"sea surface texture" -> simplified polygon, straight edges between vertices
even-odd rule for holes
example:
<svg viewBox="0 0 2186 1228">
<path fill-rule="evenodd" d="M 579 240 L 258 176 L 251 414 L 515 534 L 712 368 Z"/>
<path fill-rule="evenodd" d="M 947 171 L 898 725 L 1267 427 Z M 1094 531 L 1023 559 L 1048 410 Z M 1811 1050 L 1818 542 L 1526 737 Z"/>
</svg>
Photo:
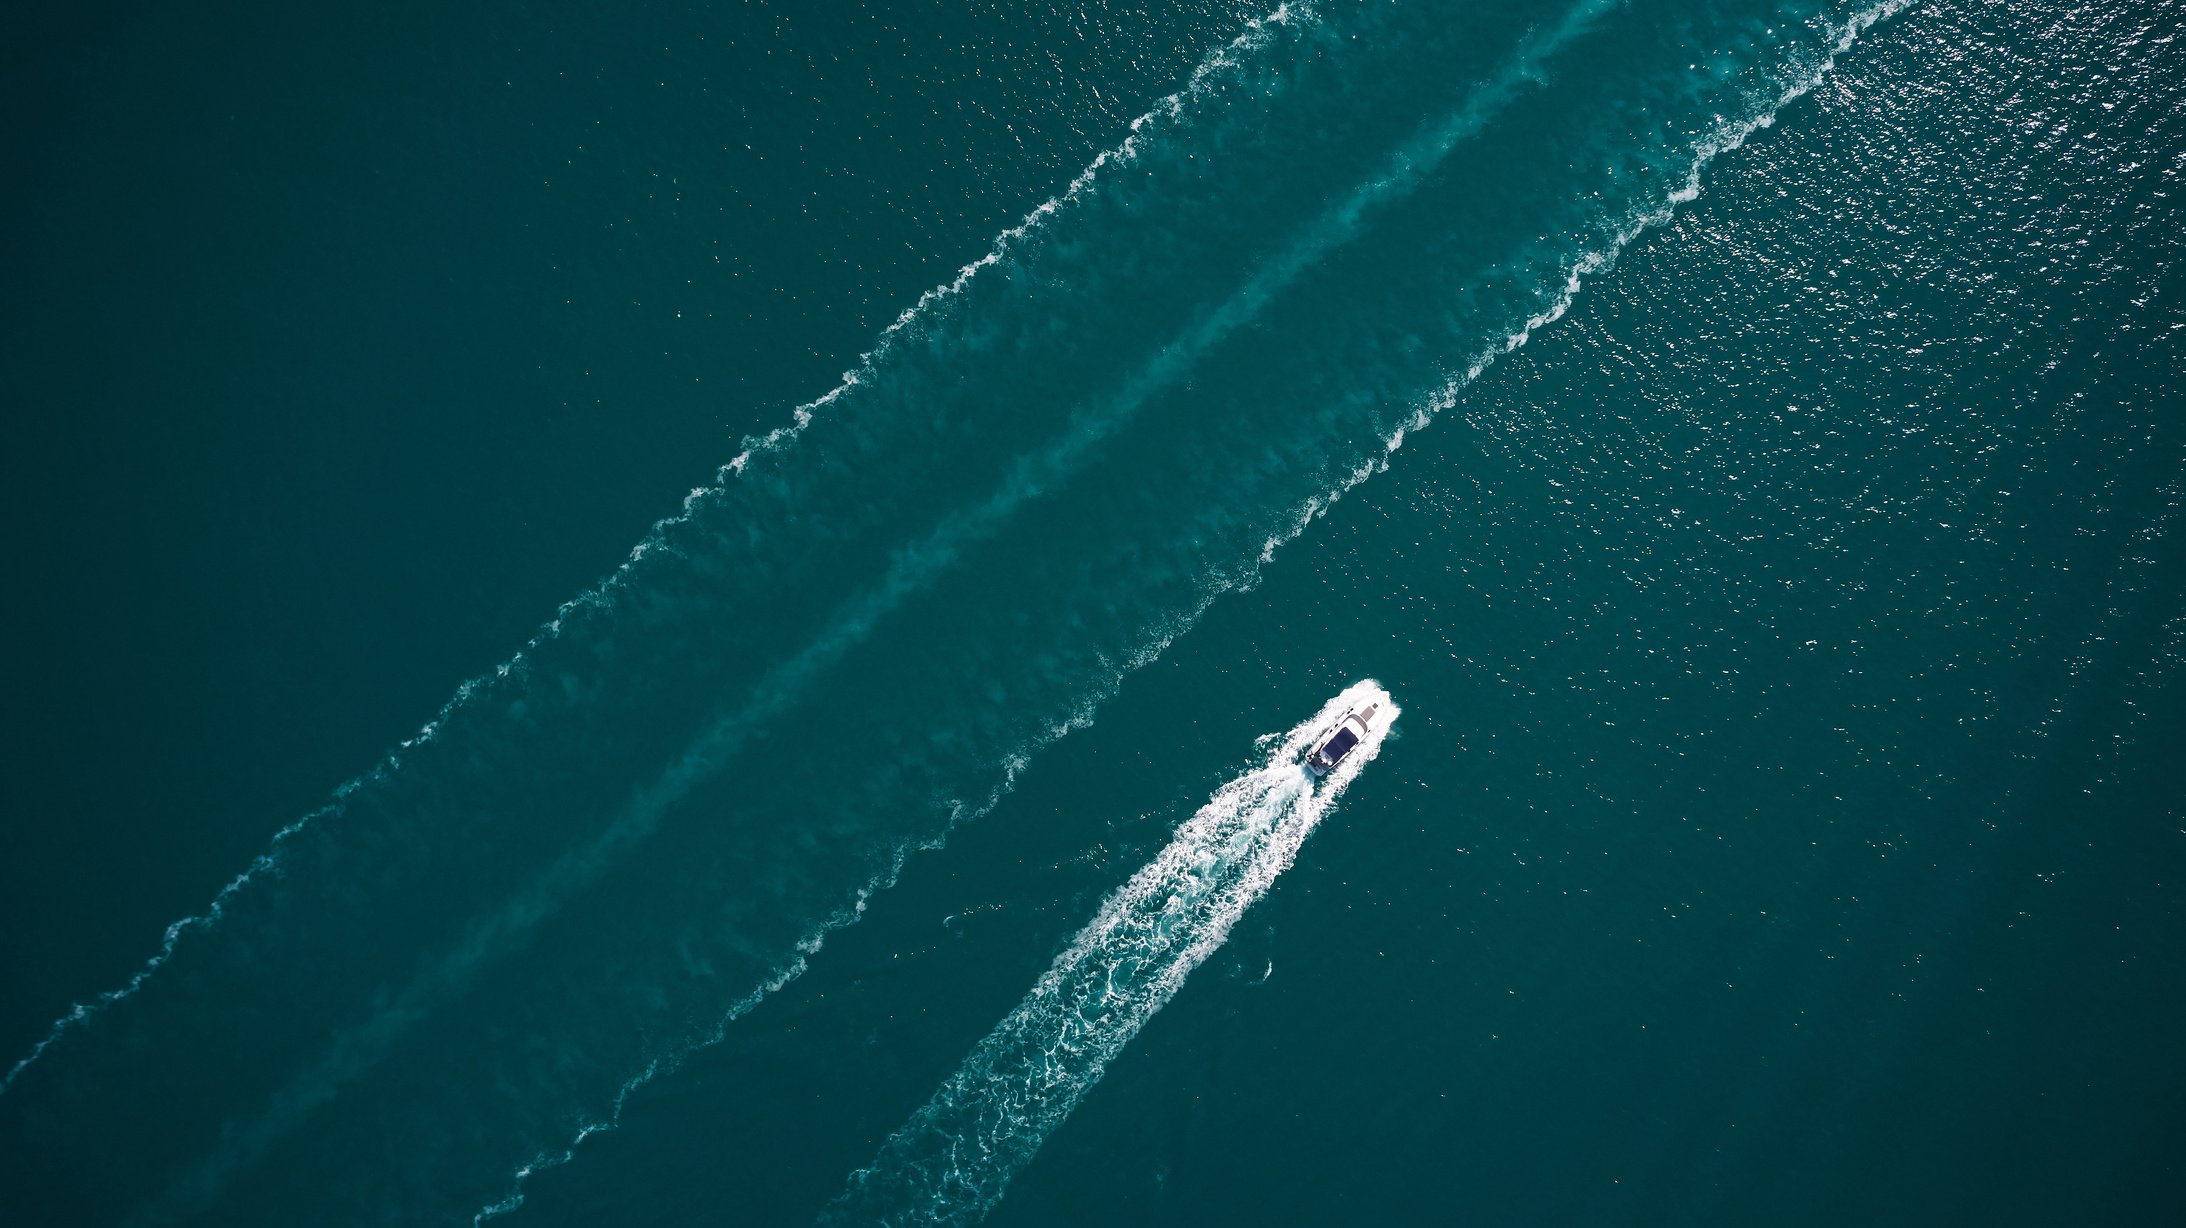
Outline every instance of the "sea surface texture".
<svg viewBox="0 0 2186 1228">
<path fill-rule="evenodd" d="M 330 16 L 270 6 L 40 17 L 0 59 L 13 183 L 0 206 L 9 672 L 0 872 L 0 1218 L 12 1224 L 524 1224 L 2159 1223 L 2186 1221 L 2186 788 L 2186 10 L 2174 3 L 1767 0 L 1089 5 L 401 6 Z M 1291 760 L 1354 683 L 1401 697 L 1406 717 L 1317 795 Z"/>
</svg>

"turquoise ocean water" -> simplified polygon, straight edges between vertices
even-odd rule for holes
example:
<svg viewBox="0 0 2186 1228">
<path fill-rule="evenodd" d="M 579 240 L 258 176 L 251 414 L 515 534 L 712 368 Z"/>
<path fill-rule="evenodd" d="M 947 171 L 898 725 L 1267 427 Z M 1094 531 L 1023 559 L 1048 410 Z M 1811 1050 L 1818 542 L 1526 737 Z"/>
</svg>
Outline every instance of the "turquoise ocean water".
<svg viewBox="0 0 2186 1228">
<path fill-rule="evenodd" d="M 85 11 L 34 23 L 5 55 L 7 496 L 9 556 L 0 1199 L 9 1223 L 587 1223 L 2170 1222 L 2180 1217 L 2186 975 L 2182 517 L 2186 411 L 2186 22 L 2177 6 L 1661 0 L 1475 6 L 1405 3 L 653 8 Z M 1370 678 L 1404 714 L 1319 792 L 1289 765 Z"/>
</svg>

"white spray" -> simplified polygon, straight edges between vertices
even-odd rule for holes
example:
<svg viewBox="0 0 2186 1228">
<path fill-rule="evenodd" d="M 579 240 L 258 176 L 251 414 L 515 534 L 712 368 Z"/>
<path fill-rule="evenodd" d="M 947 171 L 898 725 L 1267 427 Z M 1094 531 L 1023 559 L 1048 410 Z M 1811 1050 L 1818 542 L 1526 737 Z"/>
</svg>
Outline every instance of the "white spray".
<svg viewBox="0 0 2186 1228">
<path fill-rule="evenodd" d="M 1400 709 L 1377 683 L 1363 680 L 1336 696 L 1314 717 L 1287 732 L 1260 739 L 1257 766 L 1221 787 L 1155 858 L 1112 895 L 1017 1007 L 974 1048 L 963 1065 L 883 1148 L 873 1164 L 852 1174 L 848 1188 L 821 1218 L 831 1224 L 973 1224 L 1000 1200 L 1008 1184 L 1101 1077 L 1110 1061 L 1177 992 L 1189 974 L 1224 942 L 1238 919 L 1294 861 L 1303 842 L 1353 779 L 1377 754 Z M 1298 760 L 1310 742 L 1350 711 L 1374 707 L 1369 736 L 1316 786 Z"/>
</svg>

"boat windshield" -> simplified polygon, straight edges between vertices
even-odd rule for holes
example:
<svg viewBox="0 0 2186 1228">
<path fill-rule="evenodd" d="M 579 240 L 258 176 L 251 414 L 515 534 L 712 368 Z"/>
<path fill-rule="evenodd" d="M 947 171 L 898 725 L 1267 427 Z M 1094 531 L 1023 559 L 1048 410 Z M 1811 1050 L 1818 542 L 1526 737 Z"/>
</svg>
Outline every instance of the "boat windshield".
<svg viewBox="0 0 2186 1228">
<path fill-rule="evenodd" d="M 1331 766 L 1337 763 L 1360 741 L 1355 732 L 1346 727 L 1325 743 L 1320 752 L 1320 757 Z"/>
</svg>

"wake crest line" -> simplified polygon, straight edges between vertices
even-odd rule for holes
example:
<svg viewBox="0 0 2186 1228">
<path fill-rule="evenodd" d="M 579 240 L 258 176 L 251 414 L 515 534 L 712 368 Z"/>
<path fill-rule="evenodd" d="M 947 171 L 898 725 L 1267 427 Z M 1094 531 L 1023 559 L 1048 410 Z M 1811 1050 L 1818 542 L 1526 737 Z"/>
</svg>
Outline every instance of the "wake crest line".
<svg viewBox="0 0 2186 1228">
<path fill-rule="evenodd" d="M 223 1129 L 211 1153 L 162 1194 L 129 1216 L 132 1225 L 159 1224 L 188 1216 L 210 1203 L 228 1176 L 260 1159 L 274 1142 L 379 1061 L 446 994 L 463 985 L 478 966 L 518 946 L 567 897 L 604 875 L 622 853 L 654 832 L 666 811 L 709 774 L 711 764 L 752 729 L 785 709 L 797 694 L 797 684 L 845 654 L 886 610 L 917 588 L 921 577 L 898 568 L 883 586 L 852 603 L 823 636 L 760 683 L 749 706 L 716 727 L 667 772 L 642 791 L 605 831 L 578 849 L 564 854 L 499 913 L 468 928 L 462 938 L 361 1024 L 339 1034 L 318 1061 L 276 1093 L 253 1121 Z M 885 869 L 857 891 L 852 903 L 802 936 L 791 959 L 722 1015 L 709 1035 L 655 1059 L 618 1089 L 609 1122 L 583 1127 L 559 1161 L 546 1156 L 518 1170 L 518 1190 L 476 1218 L 483 1220 L 521 1205 L 521 1180 L 533 1171 L 566 1161 L 583 1139 L 618 1121 L 629 1093 L 680 1065 L 690 1054 L 723 1040 L 727 1026 L 802 973 L 827 936 L 859 919 L 872 895 L 894 884 L 912 853 L 937 847 L 958 823 L 986 814 L 1008 793 L 1029 759 L 1030 749 L 1008 756 L 1002 782 L 977 806 L 956 805 L 937 836 L 898 844 Z M 1091 703 L 1086 704 L 1037 743 L 1042 746 L 1092 722 Z M 1112 691 L 1125 674 L 1154 659 L 1168 638 L 1129 659 L 1104 690 Z M 954 553 L 953 548 L 927 553 L 936 566 Z M 1210 593 L 1193 615 L 1214 598 Z"/>
<path fill-rule="evenodd" d="M 808 932 L 796 946 L 796 955 L 759 988 L 730 1006 L 706 1034 L 651 1060 L 617 1089 L 607 1116 L 583 1124 L 558 1152 L 542 1152 L 513 1172 L 508 1192 L 501 1199 L 478 1210 L 473 1217 L 473 1228 L 518 1210 L 525 1202 L 525 1187 L 533 1176 L 569 1163 L 586 1140 L 620 1128 L 630 1096 L 659 1078 L 675 1071 L 693 1056 L 726 1040 L 729 1027 L 769 996 L 801 976 L 829 936 L 861 919 L 872 897 L 894 886 L 913 853 L 941 847 L 941 837 L 897 846 L 885 870 L 858 889 L 851 903 Z M 1013 788 L 1018 775 L 1029 762 L 1030 749 L 1008 757 L 1003 781 L 978 805 L 953 805 L 946 831 L 991 811 Z M 1090 722 L 1090 714 L 1082 714 L 1052 731 L 1038 743 L 1043 746 Z"/>
<path fill-rule="evenodd" d="M 1108 673 L 1065 720 L 1006 757 L 1003 780 L 980 804 L 952 806 L 948 820 L 932 837 L 903 842 L 893 850 L 887 868 L 858 889 L 851 907 L 840 910 L 799 943 L 799 954 L 762 991 L 732 1006 L 706 1035 L 652 1061 L 619 1088 L 608 1116 L 583 1125 L 559 1152 L 542 1152 L 514 1172 L 508 1194 L 474 1214 L 474 1228 L 521 1208 L 527 1183 L 535 1175 L 571 1162 L 586 1139 L 620 1128 L 628 1098 L 642 1087 L 679 1068 L 696 1053 L 725 1041 L 728 1027 L 775 990 L 785 987 L 807 968 L 807 956 L 818 952 L 827 937 L 862 918 L 869 900 L 896 883 L 912 854 L 940 850 L 959 825 L 982 818 L 1013 790 L 1015 782 L 1035 754 L 1072 733 L 1090 727 L 1101 704 L 1112 698 L 1130 674 L 1155 660 L 1227 592 L 1249 590 L 1259 579 L 1259 567 L 1283 544 L 1298 537 L 1336 496 L 1310 500 L 1286 530 L 1267 539 L 1256 562 L 1241 579 L 1211 582 L 1190 610 L 1169 621 L 1154 640 L 1115 663 L 1102 659 Z M 1368 469 L 1354 474 L 1343 490 L 1363 479 Z"/>
<path fill-rule="evenodd" d="M 275 1140 L 374 1064 L 443 997 L 465 983 L 475 968 L 518 946 L 566 899 L 595 882 L 628 850 L 652 836 L 667 812 L 715 773 L 748 733 L 790 707 L 809 680 L 832 667 L 867 638 L 880 620 L 929 587 L 968 550 L 997 533 L 1020 508 L 1071 479 L 1107 439 L 1323 256 L 1356 236 L 1362 216 L 1411 192 L 1457 147 L 1540 77 L 1543 61 L 1619 0 L 1583 0 L 1548 36 L 1530 38 L 1510 67 L 1477 90 L 1451 118 L 1424 131 L 1402 147 L 1384 172 L 1348 194 L 1240 288 L 1153 357 L 1093 412 L 1073 414 L 1074 427 L 1048 450 L 1017 460 L 1000 486 L 973 509 L 950 517 L 893 559 L 882 581 L 840 606 L 813 641 L 760 679 L 746 703 L 702 732 L 662 773 L 644 786 L 599 835 L 559 857 L 499 911 L 467 928 L 462 938 L 362 1023 L 341 1033 L 320 1060 L 281 1089 L 251 1123 L 224 1131 L 213 1152 L 144 1213 L 156 1222 L 174 1209 L 206 1203 L 229 1174 L 256 1161 Z"/>
<path fill-rule="evenodd" d="M 1564 282 L 1545 308 L 1527 318 L 1523 325 L 1478 353 L 1463 371 L 1423 397 L 1412 413 L 1382 440 L 1382 453 L 1358 465 L 1325 494 L 1308 500 L 1299 510 L 1293 531 L 1269 539 L 1258 559 L 1260 566 L 1271 562 L 1278 547 L 1294 539 L 1344 495 L 1387 467 L 1411 434 L 1432 424 L 1441 411 L 1452 408 L 1465 390 L 1501 357 L 1526 345 L 1536 331 L 1561 319 L 1575 302 L 1585 279 L 1611 271 L 1621 253 L 1644 234 L 1675 219 L 1676 209 L 1702 195 L 1704 170 L 1717 158 L 1740 148 L 1758 132 L 1772 127 L 1779 112 L 1823 83 L 1839 57 L 1849 51 L 1869 28 L 1909 8 L 1914 0 L 1885 0 L 1826 30 L 1827 51 L 1803 73 L 1796 73 L 1771 104 L 1744 119 L 1724 122 L 1696 143 L 1685 181 L 1666 195 L 1659 205 L 1630 214 L 1607 243 L 1581 253 L 1566 269 Z"/>
<path fill-rule="evenodd" d="M 884 1143 L 874 1163 L 851 1174 L 846 1191 L 822 1213 L 823 1225 L 972 1225 L 982 1219 L 1145 1023 L 1175 996 L 1190 973 L 1223 944 L 1236 923 L 1292 863 L 1309 834 L 1377 753 L 1400 709 L 1376 682 L 1355 683 L 1290 732 L 1260 738 L 1258 766 L 1222 786 L 1156 857 L 1107 900 L 1017 1007 L 988 1034 L 924 1107 Z M 1371 735 L 1317 787 L 1297 760 L 1314 738 L 1351 710 L 1376 705 Z"/>
<path fill-rule="evenodd" d="M 397 771 L 405 753 L 425 743 L 484 686 L 518 673 L 541 646 L 559 636 L 566 621 L 586 612 L 607 608 L 618 591 L 630 583 L 634 566 L 743 472 L 755 453 L 782 451 L 791 445 L 820 412 L 876 373 L 881 362 L 902 337 L 939 306 L 962 293 L 981 269 L 998 265 L 1049 219 L 1086 194 L 1102 171 L 1134 161 L 1150 128 L 1182 119 L 1190 103 L 1216 86 L 1224 72 L 1240 67 L 1240 57 L 1266 44 L 1274 27 L 1318 20 L 1312 0 L 1286 0 L 1267 14 L 1247 21 L 1241 34 L 1201 59 L 1180 89 L 1158 100 L 1152 109 L 1132 120 L 1124 141 L 1099 153 L 1065 188 L 996 236 L 985 255 L 961 267 L 952 280 L 927 290 L 882 331 L 872 349 L 825 394 L 792 410 L 790 423 L 744 441 L 740 452 L 718 470 L 714 482 L 690 490 L 675 513 L 656 522 L 617 569 L 591 589 L 559 606 L 555 614 L 509 661 L 463 683 L 434 717 L 366 772 L 337 787 L 331 800 L 278 830 L 261 853 L 217 892 L 205 910 L 169 923 L 157 951 L 122 985 L 75 1004 L 53 1021 L 45 1036 L 0 1077 L 0 1096 L 11 1090 L 18 1077 L 66 1034 L 133 995 L 170 960 L 184 934 L 216 925 L 230 901 L 261 874 L 277 870 L 284 845 L 308 826 L 339 810 L 348 795 Z"/>
<path fill-rule="evenodd" d="M 1535 331 L 1560 319 L 1574 303 L 1585 279 L 1611 270 L 1620 254 L 1643 234 L 1675 219 L 1677 208 L 1698 198 L 1703 192 L 1703 173 L 1717 158 L 1740 148 L 1757 133 L 1773 126 L 1778 113 L 1822 84 L 1840 56 L 1849 51 L 1869 28 L 1909 8 L 1914 0 L 1884 0 L 1824 30 L 1826 50 L 1801 73 L 1796 62 L 1787 66 L 1792 79 L 1770 104 L 1739 120 L 1724 121 L 1693 145 L 1694 156 L 1684 182 L 1667 194 L 1659 205 L 1630 214 L 1605 244 L 1582 253 L 1568 268 L 1564 284 L 1548 305 L 1501 342 L 1482 351 L 1461 374 L 1430 395 L 1412 418 L 1384 443 L 1389 454 L 1401 446 L 1407 432 L 1427 425 L 1438 411 L 1452 407 L 1462 391 L 1500 357 L 1525 345 Z"/>
<path fill-rule="evenodd" d="M 1565 283 L 1551 304 L 1497 343 L 1480 352 L 1464 371 L 1422 398 L 1412 414 L 1383 439 L 1380 454 L 1362 461 L 1329 489 L 1300 503 L 1286 528 L 1266 538 L 1258 555 L 1240 576 L 1214 579 L 1193 608 L 1174 619 L 1163 636 L 1122 664 L 1108 684 L 1089 697 L 1076 715 L 1010 759 L 1005 783 L 981 807 L 959 808 L 953 821 L 932 839 L 905 844 L 895 853 L 890 869 L 861 888 L 856 908 L 843 911 L 809 937 L 807 950 L 816 952 L 823 937 L 863 916 L 865 901 L 894 883 L 910 853 L 941 848 L 958 820 L 978 817 L 1000 802 L 1032 753 L 1093 722 L 1093 710 L 1115 694 L 1125 676 L 1156 659 L 1174 640 L 1189 630 L 1222 595 L 1254 588 L 1281 548 L 1299 538 L 1349 492 L 1385 470 L 1411 434 L 1428 426 L 1500 357 L 1525 345 L 1535 331 L 1560 319 L 1575 301 L 1584 279 L 1610 270 L 1620 252 L 1647 231 L 1674 218 L 1675 208 L 1700 196 L 1702 172 L 1717 157 L 1741 147 L 1754 133 L 1772 126 L 1777 112 L 1814 89 L 1867 29 L 1909 7 L 1912 0 L 1887 0 L 1850 18 L 1831 32 L 1829 52 L 1762 112 L 1744 120 L 1726 123 L 1699 144 L 1685 183 L 1668 194 L 1661 206 L 1632 216 L 1608 245 L 1584 253 L 1567 270 Z M 513 1212 L 524 1203 L 523 1187 L 535 1174 L 570 1162 L 584 1139 L 619 1128 L 628 1096 L 661 1075 L 671 1072 L 699 1050 L 721 1042 L 727 1026 L 749 1011 L 738 1008 L 724 1016 L 708 1038 L 653 1062 L 621 1088 L 609 1117 L 583 1126 L 560 1153 L 540 1155 L 516 1170 L 509 1195 L 476 1213 L 474 1225 Z M 805 969 L 802 957 L 767 989 L 780 989 Z"/>
<path fill-rule="evenodd" d="M 482 687 L 518 672 L 524 660 L 523 651 L 513 660 L 496 667 L 495 672 L 465 681 L 435 717 L 365 773 L 337 787 L 330 801 L 276 831 L 266 851 L 253 858 L 243 871 L 223 885 L 203 912 L 178 919 L 165 928 L 159 948 L 123 985 L 74 1004 L 53 1022 L 44 1036 L 0 1078 L 0 1096 L 10 1091 L 20 1075 L 72 1029 L 86 1023 L 114 1005 L 131 997 L 170 960 L 183 936 L 193 930 L 209 928 L 221 919 L 228 904 L 258 876 L 278 869 L 280 852 L 285 844 L 313 822 L 339 810 L 350 794 L 395 772 L 407 752 L 430 741 L 439 727 Z M 526 653 L 545 638 L 544 632 L 526 644 Z"/>
</svg>

